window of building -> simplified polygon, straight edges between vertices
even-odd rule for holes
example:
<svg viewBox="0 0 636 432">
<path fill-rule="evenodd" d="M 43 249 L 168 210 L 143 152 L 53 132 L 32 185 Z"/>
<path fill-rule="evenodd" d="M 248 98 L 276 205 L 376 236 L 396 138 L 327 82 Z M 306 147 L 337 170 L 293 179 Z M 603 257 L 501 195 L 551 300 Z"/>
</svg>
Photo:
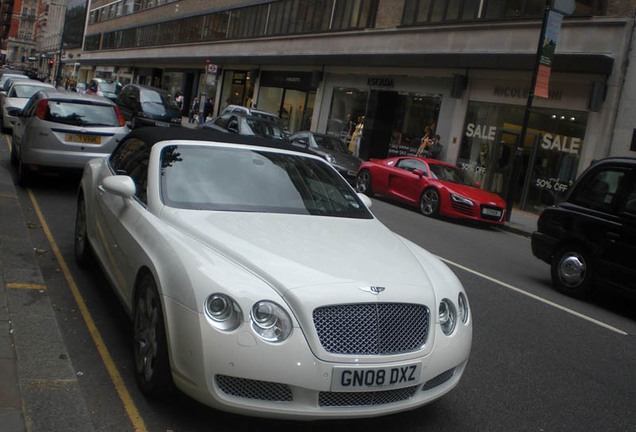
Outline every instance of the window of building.
<svg viewBox="0 0 636 432">
<path fill-rule="evenodd" d="M 541 17 L 545 9 L 546 0 L 405 0 L 402 24 L 407 25 L 433 23 L 448 21 L 485 20 L 494 20 L 536 17 Z M 576 9 L 573 15 L 605 15 L 608 1 L 604 0 L 576 0 Z"/>
</svg>

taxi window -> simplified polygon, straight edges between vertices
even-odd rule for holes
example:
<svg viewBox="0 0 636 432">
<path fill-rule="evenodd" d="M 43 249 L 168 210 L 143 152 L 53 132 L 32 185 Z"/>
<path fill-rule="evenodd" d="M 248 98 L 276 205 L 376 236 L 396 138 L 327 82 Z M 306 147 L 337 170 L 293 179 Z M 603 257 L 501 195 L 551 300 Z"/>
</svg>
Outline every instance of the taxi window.
<svg viewBox="0 0 636 432">
<path fill-rule="evenodd" d="M 592 209 L 607 212 L 612 210 L 617 191 L 626 175 L 625 169 L 617 168 L 606 168 L 591 173 L 582 181 L 580 186 L 576 188 L 570 200 L 575 203 Z"/>
</svg>

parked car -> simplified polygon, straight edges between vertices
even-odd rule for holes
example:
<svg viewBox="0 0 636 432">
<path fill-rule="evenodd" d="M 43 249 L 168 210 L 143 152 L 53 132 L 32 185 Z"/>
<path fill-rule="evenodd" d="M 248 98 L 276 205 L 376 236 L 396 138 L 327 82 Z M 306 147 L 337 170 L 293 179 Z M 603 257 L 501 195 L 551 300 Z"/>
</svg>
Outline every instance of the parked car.
<svg viewBox="0 0 636 432">
<path fill-rule="evenodd" d="M 363 161 L 351 153 L 344 142 L 334 136 L 330 135 L 313 132 L 304 131 L 291 135 L 290 140 L 293 145 L 305 147 L 310 151 L 322 157 L 332 164 L 340 174 L 352 184 L 354 184 L 359 166 Z"/>
<path fill-rule="evenodd" d="M 278 123 L 272 122 L 264 118 L 245 114 L 241 112 L 233 112 L 224 114 L 210 121 L 203 124 L 203 128 L 206 128 L 234 134 L 257 136 L 276 140 L 286 142 L 288 141 L 288 134 L 282 129 Z"/>
<path fill-rule="evenodd" d="M 359 169 L 356 180 L 356 190 L 369 195 L 375 194 L 387 197 L 419 208 L 424 215 L 433 217 L 442 216 L 459 219 L 464 219 L 498 225 L 505 223 L 506 203 L 499 195 L 480 189 L 480 185 L 476 182 L 464 171 L 455 166 L 432 159 L 406 156 L 383 159 L 372 159 L 363 163 Z"/>
<path fill-rule="evenodd" d="M 79 94 L 72 92 L 60 92 L 53 89 L 39 91 L 31 97 L 13 125 L 13 137 L 11 149 L 11 161 L 18 169 L 18 181 L 21 186 L 28 183 L 32 175 L 54 169 L 82 169 L 87 160 L 110 154 L 117 144 L 129 131 L 119 110 L 113 102 L 100 96 Z"/>
<path fill-rule="evenodd" d="M 231 113 L 243 113 L 243 114 L 265 119 L 277 124 L 279 128 L 287 134 L 289 134 L 288 128 L 283 122 L 281 118 L 275 114 L 268 112 L 252 108 L 245 107 L 240 105 L 227 105 L 220 115 Z"/>
<path fill-rule="evenodd" d="M 4 87 L 5 82 L 10 79 L 20 79 L 24 80 L 29 78 L 21 72 L 20 71 L 8 70 L 3 73 L 0 77 L 0 89 L 1 91 Z"/>
<path fill-rule="evenodd" d="M 465 369 L 471 348 L 472 320 L 465 291 L 451 270 L 433 255 L 390 231 L 368 211 L 369 198 L 356 194 L 326 161 L 316 156 L 290 151 L 288 146 L 268 140 L 201 129 L 144 128 L 132 131 L 109 156 L 88 161 L 79 188 L 75 237 L 75 260 L 83 266 L 97 259 L 133 322 L 134 370 L 141 392 L 153 396 L 165 396 L 173 384 L 200 402 L 222 410 L 266 417 L 315 419 L 377 416 L 419 407 L 442 396 L 457 385 Z"/>
<path fill-rule="evenodd" d="M 132 129 L 143 126 L 180 127 L 182 119 L 180 110 L 174 96 L 165 90 L 148 86 L 133 84 L 126 84 L 115 101 L 120 109 L 126 121 L 129 122 Z"/>
<path fill-rule="evenodd" d="M 101 78 L 92 78 L 86 85 L 85 93 L 89 94 L 93 94 L 105 97 L 113 101 L 115 101 L 122 89 L 122 84 L 117 81 Z"/>
<path fill-rule="evenodd" d="M 571 296 L 585 298 L 595 286 L 614 287 L 636 295 L 636 266 L 633 261 L 636 251 L 636 158 L 608 158 L 593 164 L 581 174 L 564 201 L 545 209 L 538 220 L 537 231 L 532 234 L 531 243 L 533 255 L 551 265 L 551 281 L 557 290 Z"/>
<path fill-rule="evenodd" d="M 1 107 L 0 111 L 2 115 L 2 120 L 0 127 L 3 133 L 7 133 L 11 131 L 17 118 L 29 99 L 37 92 L 41 90 L 56 90 L 53 85 L 33 80 L 21 80 L 13 82 L 6 95 L 1 101 Z"/>
</svg>

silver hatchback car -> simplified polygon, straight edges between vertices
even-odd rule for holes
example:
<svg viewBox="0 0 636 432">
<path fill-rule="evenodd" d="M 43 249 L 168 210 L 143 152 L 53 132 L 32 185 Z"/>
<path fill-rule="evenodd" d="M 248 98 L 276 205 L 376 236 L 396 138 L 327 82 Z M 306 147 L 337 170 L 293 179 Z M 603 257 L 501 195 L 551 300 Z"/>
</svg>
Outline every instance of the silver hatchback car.
<svg viewBox="0 0 636 432">
<path fill-rule="evenodd" d="M 44 172 L 51 168 L 58 169 L 82 169 L 88 160 L 109 155 L 121 139 L 130 131 L 125 122 L 117 106 L 111 101 L 101 96 L 46 90 L 38 92 L 31 97 L 18 117 L 13 127 L 13 139 L 11 149 L 11 163 L 18 168 L 18 184 L 25 185 L 35 173 Z"/>
</svg>

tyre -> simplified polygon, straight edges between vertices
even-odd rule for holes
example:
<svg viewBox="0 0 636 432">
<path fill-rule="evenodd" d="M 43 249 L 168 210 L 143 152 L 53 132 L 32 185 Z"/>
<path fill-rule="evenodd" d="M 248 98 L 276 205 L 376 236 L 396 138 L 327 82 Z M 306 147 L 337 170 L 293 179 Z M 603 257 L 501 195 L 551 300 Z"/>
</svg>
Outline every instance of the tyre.
<svg viewBox="0 0 636 432">
<path fill-rule="evenodd" d="M 78 264 L 83 267 L 90 265 L 93 261 L 93 253 L 87 238 L 86 208 L 83 196 L 78 199 L 75 225 L 74 242 L 75 259 Z"/>
<path fill-rule="evenodd" d="M 372 185 L 371 174 L 369 170 L 364 169 L 359 172 L 356 178 L 356 191 L 365 194 L 368 196 L 372 196 L 373 194 L 372 189 Z"/>
<path fill-rule="evenodd" d="M 593 284 L 593 264 L 589 254 L 582 247 L 574 245 L 566 245 L 557 251 L 552 260 L 551 267 L 551 276 L 554 287 L 559 291 L 567 295 L 577 298 L 585 298 L 591 291 Z"/>
<path fill-rule="evenodd" d="M 420 211 L 425 215 L 431 217 L 436 217 L 439 215 L 440 203 L 440 195 L 438 191 L 434 188 L 430 188 L 425 190 L 422 194 L 420 198 Z"/>
<path fill-rule="evenodd" d="M 170 369 L 164 319 L 159 295 L 154 280 L 149 274 L 145 274 L 141 278 L 135 293 L 133 320 L 133 333 L 135 372 L 136 381 L 142 393 L 150 397 L 160 398 L 165 396 L 172 390 L 173 384 Z"/>
</svg>

